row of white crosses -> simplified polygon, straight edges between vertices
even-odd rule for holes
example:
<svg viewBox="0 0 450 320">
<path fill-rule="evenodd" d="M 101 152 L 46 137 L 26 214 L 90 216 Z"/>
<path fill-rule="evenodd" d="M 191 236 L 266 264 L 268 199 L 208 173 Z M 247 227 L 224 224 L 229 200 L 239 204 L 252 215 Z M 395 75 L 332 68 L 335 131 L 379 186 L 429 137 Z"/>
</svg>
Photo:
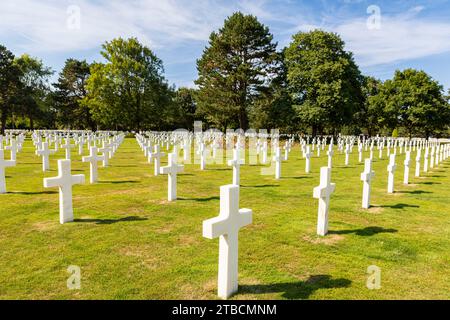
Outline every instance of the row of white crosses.
<svg viewBox="0 0 450 320">
<path fill-rule="evenodd" d="M 71 160 L 67 158 L 67 154 L 65 159 L 58 160 L 58 176 L 51 178 L 44 178 L 44 187 L 46 188 L 59 187 L 59 203 L 60 223 L 63 224 L 74 220 L 72 198 L 72 187 L 76 184 L 84 184 L 85 180 L 84 174 L 74 175 L 71 174 Z M 90 155 L 82 158 L 82 162 L 90 162 L 90 183 L 95 183 L 98 179 L 98 162 L 103 161 L 103 162 L 115 152 L 120 144 L 123 142 L 124 134 L 117 134 L 119 135 L 114 135 L 112 139 L 108 139 L 108 147 L 105 149 L 105 143 L 103 143 L 104 155 L 99 156 L 97 146 L 90 146 Z M 48 142 L 42 142 L 43 149 L 48 150 Z M 66 142 L 66 150 L 69 149 L 70 140 L 67 137 Z M 48 154 L 46 157 L 48 162 Z"/>
</svg>

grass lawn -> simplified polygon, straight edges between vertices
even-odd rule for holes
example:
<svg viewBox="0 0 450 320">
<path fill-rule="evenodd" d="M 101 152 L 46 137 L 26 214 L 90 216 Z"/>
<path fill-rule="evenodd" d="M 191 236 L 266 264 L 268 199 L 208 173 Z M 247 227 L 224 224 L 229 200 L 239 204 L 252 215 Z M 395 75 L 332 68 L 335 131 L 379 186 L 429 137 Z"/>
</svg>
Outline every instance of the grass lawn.
<svg viewBox="0 0 450 320">
<path fill-rule="evenodd" d="M 120 147 L 107 168 L 99 168 L 99 183 L 74 186 L 74 208 L 75 222 L 60 226 L 57 189 L 43 189 L 43 178 L 57 175 L 56 159 L 63 158 L 63 150 L 51 157 L 51 171 L 44 174 L 40 158 L 34 155 L 34 148 L 28 138 L 15 167 L 6 169 L 8 194 L 0 195 L 0 299 L 216 299 L 218 251 L 218 239 L 209 240 L 202 237 L 202 221 L 217 216 L 219 209 L 219 187 L 232 182 L 232 169 L 224 165 L 207 166 L 207 170 L 201 172 L 198 165 L 185 165 L 185 172 L 178 177 L 178 201 L 167 203 L 167 176 L 153 176 L 153 165 L 148 164 L 135 139 L 127 138 Z M 282 166 L 282 179 L 278 181 L 271 176 L 260 175 L 261 166 L 244 165 L 241 169 L 240 207 L 253 209 L 253 223 L 240 231 L 239 292 L 234 299 L 450 299 L 450 166 L 448 160 L 420 178 L 414 178 L 414 159 L 410 173 L 411 185 L 402 185 L 404 155 L 398 156 L 394 195 L 387 194 L 387 158 L 384 150 L 384 160 L 378 160 L 378 151 L 373 152 L 375 176 L 372 192 L 373 209 L 361 210 L 362 183 L 359 178 L 364 165 L 357 163 L 358 154 L 355 146 L 348 168 L 344 166 L 344 155 L 334 151 L 332 181 L 336 183 L 336 190 L 331 199 L 329 234 L 325 237 L 316 236 L 317 200 L 312 197 L 313 188 L 319 184 L 319 168 L 327 163 L 326 152 L 312 158 L 312 174 L 304 174 L 304 162 L 297 144 Z M 371 264 L 381 268 L 381 290 L 370 290 L 366 288 L 367 268 Z M 70 264 L 81 267 L 81 290 L 69 290 L 66 285 Z M 84 173 L 89 182 L 89 163 L 82 163 L 74 148 L 72 155 L 73 174 Z"/>
</svg>

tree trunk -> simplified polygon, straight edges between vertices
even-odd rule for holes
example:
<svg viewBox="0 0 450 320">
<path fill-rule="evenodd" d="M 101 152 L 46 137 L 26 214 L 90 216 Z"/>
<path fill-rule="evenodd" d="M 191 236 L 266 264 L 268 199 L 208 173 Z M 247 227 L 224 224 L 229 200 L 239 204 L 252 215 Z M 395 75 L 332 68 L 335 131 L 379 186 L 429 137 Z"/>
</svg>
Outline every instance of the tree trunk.
<svg viewBox="0 0 450 320">
<path fill-rule="evenodd" d="M 239 119 L 240 129 L 247 130 L 248 125 L 248 121 L 246 112 L 245 107 L 241 107 L 239 110 Z"/>
<path fill-rule="evenodd" d="M 6 123 L 6 112 L 3 110 L 1 118 L 1 124 L 0 133 L 1 135 L 5 135 Z"/>
</svg>

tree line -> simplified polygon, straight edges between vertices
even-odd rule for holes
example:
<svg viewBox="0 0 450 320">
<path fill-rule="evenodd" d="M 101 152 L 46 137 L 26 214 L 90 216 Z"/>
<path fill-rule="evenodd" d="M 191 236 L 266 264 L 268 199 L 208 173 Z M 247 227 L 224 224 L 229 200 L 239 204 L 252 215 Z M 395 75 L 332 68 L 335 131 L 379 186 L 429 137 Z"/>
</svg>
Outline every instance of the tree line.
<svg viewBox="0 0 450 320">
<path fill-rule="evenodd" d="M 258 21 L 257 17 L 237 12 L 226 19 L 222 28 L 211 33 L 209 41 L 197 63 L 198 77 L 195 81 L 196 88 L 176 88 L 165 79 L 163 63 L 152 50 L 133 38 L 125 39 L 119 38 L 103 43 L 101 53 L 104 61 L 91 63 L 68 58 L 55 83 L 49 83 L 54 71 L 43 64 L 41 60 L 26 54 L 16 58 L 6 47 L 0 45 L 0 111 L 1 133 L 7 128 L 28 128 L 143 130 L 170 130 L 178 128 L 192 129 L 194 120 L 202 120 L 207 128 L 213 127 L 222 130 L 229 128 L 279 129 L 287 133 L 299 132 L 313 134 L 368 134 L 441 136 L 449 133 L 450 115 L 450 92 L 446 94 L 442 86 L 424 71 L 411 69 L 397 70 L 393 78 L 385 81 L 363 75 L 354 60 L 353 54 L 345 49 L 345 44 L 338 34 L 319 30 L 296 33 L 287 47 L 279 51 L 269 28 Z"/>
</svg>

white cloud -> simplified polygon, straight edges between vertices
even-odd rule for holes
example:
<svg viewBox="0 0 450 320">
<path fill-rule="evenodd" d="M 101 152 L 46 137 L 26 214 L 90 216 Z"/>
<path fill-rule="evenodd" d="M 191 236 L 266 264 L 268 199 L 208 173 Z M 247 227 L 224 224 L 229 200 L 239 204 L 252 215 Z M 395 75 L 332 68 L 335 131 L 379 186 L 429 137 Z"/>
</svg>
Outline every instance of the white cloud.
<svg viewBox="0 0 450 320">
<path fill-rule="evenodd" d="M 86 0 L 73 1 L 65 3 L 53 0 L 16 0 L 1 4 L 0 17 L 0 36 L 15 36 L 16 45 L 24 50 L 29 50 L 34 52 L 83 50 L 95 47 L 107 40 L 120 36 L 125 37 L 134 36 L 139 38 L 144 43 L 153 47 L 169 46 L 173 44 L 178 44 L 182 41 L 203 41 L 207 39 L 211 31 L 222 23 L 227 14 L 233 11 L 213 1 L 202 0 L 198 1 L 179 0 L 158 1 L 139 0 L 131 1 L 105 0 L 94 2 Z M 66 12 L 69 5 L 75 5 L 80 8 L 81 26 L 80 30 L 72 30 L 67 27 L 68 12 Z"/>
<path fill-rule="evenodd" d="M 419 58 L 441 53 L 450 52 L 450 23 L 433 21 L 421 20 L 412 15 L 406 15 L 392 16 L 382 15 L 381 20 L 381 28 L 378 30 L 368 30 L 365 19 L 358 19 L 347 22 L 332 29 L 343 37 L 346 42 L 348 50 L 353 51 L 358 62 L 363 66 L 370 66 L 395 62 Z"/>
</svg>

